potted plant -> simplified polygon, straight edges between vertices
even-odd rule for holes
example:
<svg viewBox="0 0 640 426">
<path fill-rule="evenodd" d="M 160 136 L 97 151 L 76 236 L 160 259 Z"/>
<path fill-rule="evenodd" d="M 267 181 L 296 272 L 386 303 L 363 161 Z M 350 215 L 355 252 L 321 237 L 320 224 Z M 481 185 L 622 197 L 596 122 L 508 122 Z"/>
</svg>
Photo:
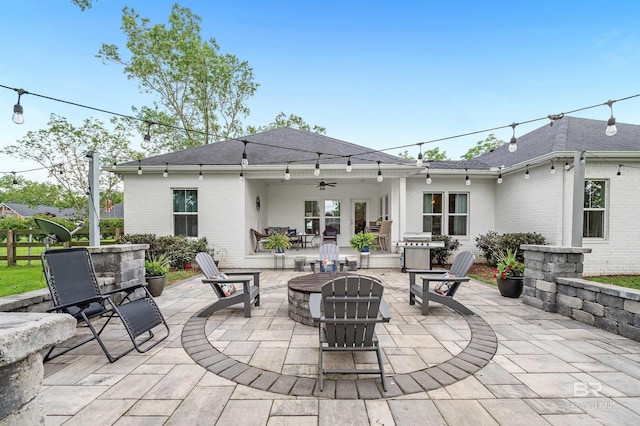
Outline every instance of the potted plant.
<svg viewBox="0 0 640 426">
<path fill-rule="evenodd" d="M 370 233 L 360 232 L 351 237 L 350 242 L 350 246 L 356 249 L 361 252 L 369 252 L 370 248 L 375 247 L 376 235 Z"/>
<path fill-rule="evenodd" d="M 290 249 L 292 246 L 291 242 L 288 236 L 281 233 L 275 232 L 268 236 L 266 242 L 264 243 L 264 247 L 269 250 L 274 250 L 278 253 L 283 253 L 285 249 Z"/>
<path fill-rule="evenodd" d="M 162 294 L 166 281 L 166 276 L 169 270 L 170 264 L 169 260 L 164 253 L 158 256 L 151 256 L 145 260 L 145 278 L 148 285 L 148 289 L 152 296 L 157 297 Z"/>
<path fill-rule="evenodd" d="M 525 267 L 523 263 L 516 259 L 517 250 L 512 252 L 510 248 L 505 252 L 500 252 L 497 257 L 498 262 L 496 267 L 494 270 L 494 276 L 496 279 L 500 293 L 503 297 L 517 298 L 521 295 L 523 288 L 524 271 Z"/>
</svg>

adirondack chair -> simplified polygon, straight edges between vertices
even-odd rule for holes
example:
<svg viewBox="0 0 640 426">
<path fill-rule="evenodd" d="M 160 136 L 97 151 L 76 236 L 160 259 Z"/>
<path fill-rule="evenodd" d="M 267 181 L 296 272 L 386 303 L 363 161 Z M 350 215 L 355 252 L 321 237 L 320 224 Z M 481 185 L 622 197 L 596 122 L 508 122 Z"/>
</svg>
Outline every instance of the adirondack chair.
<svg viewBox="0 0 640 426">
<path fill-rule="evenodd" d="M 387 391 L 382 354 L 375 331 L 376 323 L 389 321 L 391 317 L 388 307 L 382 298 L 384 287 L 380 282 L 372 278 L 357 275 L 338 277 L 322 285 L 321 294 L 317 293 L 311 294 L 309 303 L 311 316 L 318 323 L 319 337 L 319 359 L 318 370 L 320 391 L 323 391 L 323 380 L 324 374 L 380 374 L 384 390 Z M 325 369 L 323 365 L 323 355 L 324 351 L 372 351 L 376 352 L 378 363 L 378 369 Z M 324 314 L 321 312 L 322 305 Z"/>
<path fill-rule="evenodd" d="M 465 277 L 476 257 L 469 251 L 459 253 L 456 257 L 449 271 L 443 270 L 420 270 L 410 269 L 406 271 L 409 273 L 410 288 L 409 301 L 410 305 L 414 305 L 416 301 L 416 297 L 422 300 L 422 315 L 428 315 L 429 300 L 434 301 L 467 315 L 475 314 L 458 301 L 453 298 L 462 282 L 467 282 L 471 279 Z M 447 283 L 449 288 L 442 294 L 430 287 L 430 282 L 439 283 Z M 421 275 L 422 285 L 416 284 L 416 275 Z"/>
<path fill-rule="evenodd" d="M 319 256 L 320 272 L 336 272 L 339 264 L 339 246 L 336 244 L 322 244 L 319 250 Z"/>
<path fill-rule="evenodd" d="M 44 274 L 51 294 L 54 306 L 47 312 L 67 313 L 75 317 L 80 326 L 86 326 L 93 335 L 53 355 L 55 346 L 51 348 L 45 356 L 44 361 L 55 358 L 96 339 L 111 364 L 135 349 L 143 354 L 167 338 L 170 332 L 169 327 L 144 283 L 108 292 L 102 293 L 99 286 L 90 254 L 86 248 L 67 248 L 65 249 L 45 250 L 41 255 Z M 112 355 L 101 338 L 101 335 L 113 317 L 120 319 L 134 346 L 117 355 Z M 167 334 L 153 341 L 154 335 L 153 330 L 163 325 Z M 125 293 L 123 298 L 118 304 L 111 297 L 117 293 Z M 102 323 L 97 331 L 92 321 L 98 321 Z"/>
<path fill-rule="evenodd" d="M 253 303 L 256 307 L 260 305 L 260 293 L 259 295 L 260 275 L 261 271 L 257 270 L 237 271 L 225 271 L 224 275 L 220 273 L 215 263 L 209 254 L 204 252 L 201 252 L 196 255 L 196 261 L 205 277 L 202 281 L 203 283 L 210 284 L 218 297 L 218 300 L 208 307 L 198 313 L 198 317 L 207 317 L 219 310 L 240 303 L 244 303 L 244 318 L 251 318 L 251 304 Z M 225 294 L 223 287 L 231 284 L 242 284 L 242 288 L 229 295 Z M 222 278 L 225 274 L 229 278 Z M 250 284 L 253 279 L 253 285 Z"/>
</svg>

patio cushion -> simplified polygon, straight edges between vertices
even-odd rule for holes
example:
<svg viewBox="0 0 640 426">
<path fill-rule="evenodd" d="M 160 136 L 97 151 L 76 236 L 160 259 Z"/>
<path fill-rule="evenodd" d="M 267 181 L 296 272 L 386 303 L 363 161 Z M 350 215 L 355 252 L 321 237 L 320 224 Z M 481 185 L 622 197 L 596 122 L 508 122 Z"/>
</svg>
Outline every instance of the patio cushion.
<svg viewBox="0 0 640 426">
<path fill-rule="evenodd" d="M 237 291 L 236 286 L 232 283 L 219 282 L 217 285 L 226 298 L 228 297 Z M 221 273 L 210 278 L 213 280 L 228 280 L 229 278 L 226 273 Z"/>
<path fill-rule="evenodd" d="M 445 282 L 440 282 L 434 287 L 434 291 L 440 294 L 444 295 L 448 295 L 448 293 L 450 289 L 450 283 L 447 281 L 443 281 Z M 441 276 L 444 278 L 455 278 L 455 275 L 446 272 Z"/>
</svg>

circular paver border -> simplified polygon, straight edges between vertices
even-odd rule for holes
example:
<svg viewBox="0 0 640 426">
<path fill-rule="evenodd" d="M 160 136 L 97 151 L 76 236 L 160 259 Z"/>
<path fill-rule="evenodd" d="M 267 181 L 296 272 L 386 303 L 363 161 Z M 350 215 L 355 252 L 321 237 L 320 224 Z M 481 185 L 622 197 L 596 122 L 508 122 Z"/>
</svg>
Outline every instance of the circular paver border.
<svg viewBox="0 0 640 426">
<path fill-rule="evenodd" d="M 486 321 L 477 315 L 458 315 L 466 321 L 470 329 L 471 335 L 469 343 L 459 354 L 440 364 L 410 373 L 387 376 L 387 392 L 383 390 L 380 378 L 356 379 L 324 380 L 324 391 L 319 391 L 317 379 L 277 373 L 248 365 L 233 359 L 217 350 L 206 337 L 205 329 L 208 318 L 199 318 L 197 313 L 186 322 L 182 332 L 182 345 L 189 356 L 198 364 L 210 372 L 240 384 L 264 391 L 293 396 L 310 396 L 334 399 L 374 399 L 395 397 L 433 390 L 458 382 L 482 369 L 493 357 L 497 350 L 497 338 L 493 330 Z"/>
</svg>

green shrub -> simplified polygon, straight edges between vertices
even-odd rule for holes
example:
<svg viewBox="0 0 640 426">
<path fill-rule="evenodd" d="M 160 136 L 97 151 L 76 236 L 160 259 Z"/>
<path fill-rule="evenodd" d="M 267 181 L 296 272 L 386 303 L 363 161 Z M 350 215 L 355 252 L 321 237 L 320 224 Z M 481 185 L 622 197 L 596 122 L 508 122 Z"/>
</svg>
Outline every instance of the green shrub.
<svg viewBox="0 0 640 426">
<path fill-rule="evenodd" d="M 533 232 L 531 233 L 508 233 L 500 235 L 493 231 L 489 231 L 487 234 L 476 237 L 476 245 L 483 253 L 489 266 L 496 267 L 500 253 L 505 253 L 509 250 L 517 254 L 516 259 L 522 263 L 524 260 L 524 251 L 519 249 L 521 244 L 543 245 L 546 244 L 546 239 L 541 234 Z"/>
<path fill-rule="evenodd" d="M 432 265 L 434 261 L 439 265 L 445 265 L 453 252 L 459 248 L 460 244 L 459 240 L 451 238 L 453 237 L 446 235 L 435 234 L 437 235 L 432 235 L 432 241 L 444 241 L 445 245 L 443 248 L 432 248 L 430 252 Z"/>
<path fill-rule="evenodd" d="M 195 256 L 198 252 L 210 252 L 206 238 L 202 238 L 194 240 L 181 236 L 157 236 L 154 234 L 127 234 L 118 239 L 118 243 L 145 244 L 149 245 L 147 252 L 147 259 L 149 259 L 163 255 L 167 257 L 172 268 L 177 269 L 184 269 L 186 264 L 194 262 Z"/>
</svg>

